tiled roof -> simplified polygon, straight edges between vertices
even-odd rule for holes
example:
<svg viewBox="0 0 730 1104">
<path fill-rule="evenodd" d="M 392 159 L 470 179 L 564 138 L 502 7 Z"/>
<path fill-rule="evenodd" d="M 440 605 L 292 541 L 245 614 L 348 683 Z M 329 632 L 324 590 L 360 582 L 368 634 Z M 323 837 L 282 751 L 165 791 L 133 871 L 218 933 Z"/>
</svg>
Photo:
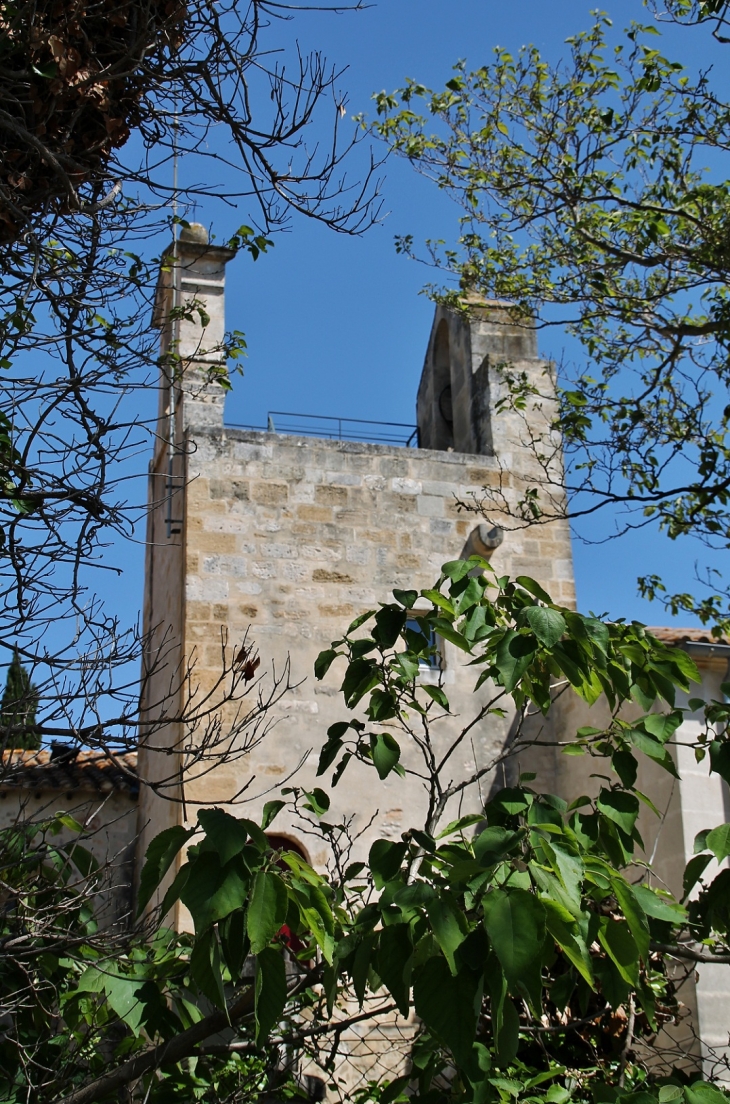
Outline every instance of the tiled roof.
<svg viewBox="0 0 730 1104">
<path fill-rule="evenodd" d="M 136 797 L 139 789 L 137 774 L 137 755 L 133 753 L 115 755 L 113 759 L 98 752 L 81 750 L 74 758 L 59 756 L 52 758 L 49 751 L 6 750 L 0 758 L 0 792 L 19 789 L 41 791 L 77 791 L 105 794 L 115 791 Z"/>
<path fill-rule="evenodd" d="M 713 637 L 708 629 L 702 628 L 683 628 L 647 626 L 647 631 L 666 644 L 679 645 L 686 643 L 698 643 L 719 646 L 728 646 L 730 642 L 725 638 L 718 639 Z"/>
</svg>

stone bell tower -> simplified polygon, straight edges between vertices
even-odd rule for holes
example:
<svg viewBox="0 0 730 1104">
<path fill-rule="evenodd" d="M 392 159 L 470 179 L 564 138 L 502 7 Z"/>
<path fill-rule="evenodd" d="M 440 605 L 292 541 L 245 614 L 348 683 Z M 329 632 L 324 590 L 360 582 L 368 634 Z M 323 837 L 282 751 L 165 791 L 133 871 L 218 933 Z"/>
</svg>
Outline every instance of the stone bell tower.
<svg viewBox="0 0 730 1104">
<path fill-rule="evenodd" d="M 568 522 L 510 529 L 509 522 L 530 486 L 563 501 L 560 443 L 552 434 L 553 384 L 550 365 L 538 356 L 536 330 L 503 302 L 474 301 L 465 315 L 437 307 L 417 398 L 418 448 L 226 427 L 223 389 L 214 377 L 223 366 L 225 267 L 233 253 L 209 243 L 202 227 L 191 226 L 167 252 L 160 274 L 153 321 L 161 333 L 160 403 L 154 454 L 150 464 L 144 622 L 148 640 L 138 769 L 145 778 L 164 784 L 171 802 L 142 786 L 139 804 L 139 855 L 152 835 L 173 824 L 194 824 L 200 804 L 221 804 L 252 818 L 295 772 L 297 786 L 314 786 L 317 760 L 328 727 L 346 716 L 336 665 L 322 683 L 313 679 L 314 658 L 360 614 L 390 600 L 393 588 L 428 588 L 444 562 L 477 553 L 490 559 L 498 574 L 531 575 L 563 606 L 575 603 Z M 220 672 L 221 638 L 239 642 L 248 630 L 260 651 L 264 694 L 274 672 L 290 671 L 291 690 L 271 702 L 266 714 L 269 733 L 246 752 L 190 773 L 184 748 L 196 749 L 196 730 L 180 722 L 179 673 L 192 663 L 195 693 L 209 694 Z M 661 798 L 662 821 L 643 813 L 640 829 L 660 877 L 677 889 L 695 832 L 722 820 L 724 795 L 717 778 L 682 760 L 680 782 L 643 762 L 641 788 Z M 350 815 L 362 856 L 376 837 L 395 837 L 422 820 L 424 795 L 416 780 L 392 776 L 380 783 L 373 772 L 354 762 L 333 794 L 331 816 Z M 601 724 L 602 703 L 590 710 L 573 695 L 563 695 L 544 728 L 544 745 L 523 752 L 522 769 L 540 772 L 535 786 L 569 797 L 597 791 L 593 759 L 562 756 L 562 743 L 582 724 Z M 685 997 L 702 1031 L 703 1045 L 726 1046 L 730 998 L 715 966 L 709 966 Z M 420 671 L 421 682 L 440 681 L 448 694 L 455 720 L 475 714 L 474 671 L 452 645 L 442 640 L 439 668 Z M 456 771 L 491 763 L 509 738 L 510 719 L 487 719 L 475 729 Z M 728 647 L 689 634 L 676 639 L 696 658 L 710 694 L 726 674 Z M 326 850 L 283 812 L 275 823 L 275 832 L 297 842 L 317 866 L 326 864 Z M 356 1037 L 347 1044 L 351 1070 L 370 1076 Z M 521 412 L 504 402 L 512 379 L 526 396 Z M 680 1027 L 676 1036 L 687 1054 L 706 1054 Z M 475 499 L 489 502 L 488 520 L 459 506 Z M 190 921 L 180 905 L 170 921 L 183 927 Z M 459 811 L 477 810 L 480 795 L 474 794 Z"/>
<path fill-rule="evenodd" d="M 162 334 L 163 369 L 158 437 L 150 472 L 145 626 L 153 638 L 149 661 L 164 653 L 164 669 L 145 690 L 150 710 L 162 699 L 172 671 L 194 660 L 196 686 L 213 686 L 220 664 L 222 631 L 233 642 L 249 631 L 261 653 L 261 670 L 290 671 L 291 690 L 269 708 L 274 729 L 251 753 L 189 778 L 178 750 L 186 738 L 169 706 L 170 723 L 141 754 L 141 768 L 155 778 L 180 778 L 184 802 L 170 803 L 145 795 L 141 800 L 143 836 L 186 818 L 194 822 L 199 802 L 234 803 L 243 794 L 247 816 L 273 795 L 300 763 L 297 785 L 314 786 L 317 757 L 328 727 L 346 714 L 336 669 L 321 683 L 312 678 L 315 657 L 361 613 L 391 599 L 393 588 L 426 588 L 434 584 L 443 562 L 476 552 L 491 558 L 499 573 L 532 575 L 564 605 L 574 601 L 569 532 L 562 522 L 502 534 L 498 508 L 488 519 L 460 508 L 487 488 L 514 505 L 535 474 L 524 446 L 525 426 L 534 435 L 548 424 L 550 382 L 547 362 L 538 358 L 534 328 L 513 318 L 505 304 L 476 302 L 467 317 L 438 307 L 428 345 L 417 405 L 418 448 L 231 428 L 224 424 L 223 388 L 207 378 L 222 356 L 224 271 L 230 252 L 209 244 L 195 228 L 183 235 L 161 273 L 155 317 Z M 363 766 L 353 763 L 333 797 L 333 813 L 352 813 L 358 831 L 379 808 L 379 818 L 357 844 L 365 852 L 376 835 L 398 835 L 421 816 L 422 790 L 391 776 L 382 784 Z M 474 710 L 473 674 L 454 647 L 443 641 L 440 670 L 424 671 L 418 677 L 443 681 L 456 714 Z M 507 362 L 536 384 L 524 421 L 499 407 Z M 494 722 L 475 732 L 472 755 L 487 763 L 506 738 L 506 726 Z M 298 829 L 281 814 L 276 830 L 295 837 Z M 166 352 L 172 352 L 174 373 L 164 374 Z M 313 862 L 325 862 L 325 854 L 313 853 Z"/>
</svg>

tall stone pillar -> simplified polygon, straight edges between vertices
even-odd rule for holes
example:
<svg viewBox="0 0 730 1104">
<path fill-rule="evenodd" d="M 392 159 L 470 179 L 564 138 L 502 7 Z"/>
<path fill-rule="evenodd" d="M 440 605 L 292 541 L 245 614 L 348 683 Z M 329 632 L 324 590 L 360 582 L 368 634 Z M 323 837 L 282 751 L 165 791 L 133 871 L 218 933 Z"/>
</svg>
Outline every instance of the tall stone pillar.
<svg viewBox="0 0 730 1104">
<path fill-rule="evenodd" d="M 160 330 L 160 370 L 158 416 L 153 456 L 149 469 L 147 535 L 143 624 L 146 641 L 142 676 L 142 718 L 139 741 L 139 774 L 159 786 L 158 794 L 143 784 L 139 798 L 138 856 L 141 861 L 151 838 L 163 829 L 181 821 L 185 795 L 182 783 L 184 733 L 178 719 L 185 692 L 183 675 L 189 656 L 185 578 L 186 549 L 189 538 L 189 489 L 195 478 L 196 435 L 202 432 L 222 432 L 225 391 L 215 376 L 225 368 L 225 325 L 224 310 L 225 266 L 234 255 L 232 250 L 210 244 L 204 226 L 192 223 L 163 254 L 152 319 L 153 325 Z"/>
</svg>

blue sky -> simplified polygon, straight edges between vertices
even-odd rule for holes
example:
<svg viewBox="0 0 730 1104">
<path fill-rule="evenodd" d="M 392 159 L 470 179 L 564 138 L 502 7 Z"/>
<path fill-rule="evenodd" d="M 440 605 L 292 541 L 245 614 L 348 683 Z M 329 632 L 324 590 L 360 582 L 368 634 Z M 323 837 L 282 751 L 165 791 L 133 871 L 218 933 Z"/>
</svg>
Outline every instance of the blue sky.
<svg viewBox="0 0 730 1104">
<path fill-rule="evenodd" d="M 360 239 L 340 236 L 310 221 L 295 219 L 290 232 L 278 235 L 274 249 L 255 264 L 243 256 L 228 266 L 227 325 L 245 332 L 250 350 L 243 379 L 236 378 L 227 411 L 227 422 L 265 425 L 268 410 L 277 409 L 413 423 L 415 396 L 434 306 L 418 291 L 429 278 L 427 270 L 396 254 L 393 242 L 396 234 L 412 233 L 416 241 L 435 236 L 454 237 L 458 214 L 448 201 L 404 163 L 392 161 L 384 168 L 384 220 Z M 569 0 L 547 5 L 543 0 L 381 0 L 360 13 L 304 13 L 279 29 L 281 41 L 297 38 L 305 49 L 318 48 L 339 65 L 348 67 L 339 84 L 347 93 L 348 112 L 372 112 L 371 93 L 398 87 L 407 76 L 441 87 L 456 60 L 463 57 L 473 67 L 488 61 L 496 44 L 514 51 L 527 42 L 535 42 L 553 63 L 566 53 L 564 38 L 590 26 L 593 4 Z M 696 560 L 703 561 L 703 549 L 688 542 L 676 545 L 647 532 L 596 546 L 574 545 L 580 609 L 660 623 L 668 621 L 662 610 L 636 597 L 636 575 L 662 570 L 673 587 L 685 588 Z M 693 65 L 726 67 L 730 54 L 713 44 L 706 30 L 684 31 L 669 28 L 662 48 Z M 211 225 L 219 241 L 248 216 L 244 207 L 234 212 L 212 203 L 187 215 Z M 634 19 L 648 22 L 651 16 L 638 0 L 606 5 L 617 29 Z M 134 588 L 141 595 L 141 555 L 129 547 L 123 553 L 128 595 Z M 542 354 L 560 359 L 564 346 L 561 335 L 551 331 L 543 340 Z M 190 180 L 197 166 L 183 166 Z"/>
</svg>

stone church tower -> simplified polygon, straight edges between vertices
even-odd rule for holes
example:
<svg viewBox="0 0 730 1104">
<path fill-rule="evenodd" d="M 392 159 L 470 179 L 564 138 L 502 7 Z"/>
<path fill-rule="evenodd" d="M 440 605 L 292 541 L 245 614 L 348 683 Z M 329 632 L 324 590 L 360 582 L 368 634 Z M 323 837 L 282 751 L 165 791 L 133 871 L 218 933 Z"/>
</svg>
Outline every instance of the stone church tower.
<svg viewBox="0 0 730 1104">
<path fill-rule="evenodd" d="M 163 700 L 169 723 L 147 747 L 142 738 L 138 765 L 142 776 L 179 783 L 176 802 L 161 800 L 143 786 L 140 797 L 141 854 L 153 834 L 174 823 L 194 822 L 199 803 L 226 805 L 254 819 L 298 766 L 296 785 L 311 788 L 327 727 L 347 716 L 335 668 L 322 683 L 313 678 L 314 659 L 357 615 L 390 599 L 392 589 L 431 587 L 443 562 L 476 552 L 489 556 L 499 574 L 533 576 L 561 604 L 575 603 L 569 528 L 562 522 L 502 533 L 457 506 L 490 487 L 494 498 L 515 507 L 531 484 L 547 478 L 561 496 L 560 443 L 549 439 L 551 366 L 538 356 L 536 330 L 514 322 L 506 304 L 475 301 L 468 318 L 437 307 L 417 399 L 419 447 L 411 448 L 226 428 L 223 389 L 205 376 L 223 357 L 225 268 L 232 252 L 209 243 L 202 226 L 183 230 L 173 260 L 161 271 L 154 322 L 161 330 L 162 355 L 178 350 L 185 379 L 162 385 L 155 452 L 150 467 L 144 624 L 152 639 L 149 660 L 165 656 L 164 668 L 145 683 L 143 703 L 153 715 Z M 198 701 L 215 686 L 221 664 L 221 634 L 238 645 L 248 629 L 261 655 L 261 671 L 288 673 L 293 688 L 273 704 L 268 716 L 276 724 L 250 754 L 188 773 L 181 750 L 196 734 L 182 731 L 168 693 L 184 663 L 194 657 Z M 724 819 L 724 799 L 718 781 L 684 762 L 680 784 L 658 773 L 643 786 L 664 799 L 662 824 L 647 821 L 642 831 L 662 876 L 676 890 L 695 832 Z M 353 814 L 355 830 L 366 829 L 357 846 L 365 853 L 374 837 L 396 837 L 423 818 L 420 788 L 392 775 L 384 783 L 361 765 L 352 763 L 333 797 L 333 814 Z M 538 785 L 568 797 L 596 791 L 591 765 L 548 746 L 523 769 L 539 769 Z M 706 1041 L 726 1045 L 730 1021 L 727 982 L 706 969 L 694 1006 Z M 473 673 L 446 642 L 441 673 L 455 713 L 474 715 Z M 709 693 L 725 676 L 730 649 L 688 632 L 679 641 L 704 668 Z M 490 760 L 508 736 L 509 720 L 478 730 L 462 769 Z M 505 366 L 535 390 L 525 417 L 501 409 Z M 552 739 L 597 719 L 572 699 L 553 720 Z M 274 830 L 298 842 L 316 865 L 327 857 L 281 814 Z M 538 472 L 530 437 L 543 437 L 549 458 Z M 170 307 L 188 302 L 201 307 L 170 323 Z M 174 922 L 186 924 L 181 905 Z"/>
<path fill-rule="evenodd" d="M 183 231 L 178 245 L 179 263 L 161 274 L 155 319 L 162 330 L 163 355 L 175 343 L 186 366 L 184 386 L 161 387 L 157 442 L 150 472 L 145 628 L 156 632 L 155 647 L 169 654 L 164 674 L 145 690 L 149 704 L 161 698 L 176 665 L 195 654 L 197 684 L 211 687 L 221 667 L 221 631 L 240 642 L 249 626 L 265 668 L 290 669 L 291 690 L 271 710 L 278 724 L 252 755 L 185 782 L 186 811 L 194 820 L 197 801 L 232 802 L 248 783 L 247 797 L 281 786 L 296 765 L 309 753 L 301 778 L 310 786 L 327 728 L 346 714 L 336 674 L 319 683 L 312 676 L 315 657 L 361 613 L 391 599 L 392 588 L 432 586 L 443 562 L 476 552 L 490 556 L 499 573 L 533 575 L 559 602 L 573 604 L 574 590 L 568 525 L 559 524 L 502 535 L 457 506 L 489 485 L 514 504 L 534 473 L 521 419 L 508 413 L 493 416 L 502 391 L 498 366 L 507 361 L 544 392 L 549 388 L 548 364 L 537 356 L 535 330 L 511 323 L 507 307 L 497 304 L 478 304 L 468 321 L 439 307 L 429 341 L 417 407 L 420 447 L 412 448 L 231 429 L 224 426 L 224 390 L 202 381 L 223 340 L 224 275 L 230 251 L 207 243 L 198 231 Z M 349 770 L 340 797 L 344 808 L 368 819 L 377 806 L 381 812 L 376 833 L 399 835 L 417 817 L 418 794 L 406 794 L 399 778 L 375 786 L 369 770 Z M 461 665 L 455 648 L 444 645 L 443 677 L 453 704 L 471 709 L 474 674 Z M 174 335 L 167 321 L 177 278 L 182 299 L 201 304 L 209 320 L 204 330 L 194 311 Z M 143 800 L 143 816 L 155 832 L 183 813 L 177 805 Z M 171 758 L 141 749 L 140 770 L 166 778 Z M 185 738 L 172 721 L 164 741 L 173 749 Z M 483 735 L 486 754 L 506 734 Z"/>
</svg>

